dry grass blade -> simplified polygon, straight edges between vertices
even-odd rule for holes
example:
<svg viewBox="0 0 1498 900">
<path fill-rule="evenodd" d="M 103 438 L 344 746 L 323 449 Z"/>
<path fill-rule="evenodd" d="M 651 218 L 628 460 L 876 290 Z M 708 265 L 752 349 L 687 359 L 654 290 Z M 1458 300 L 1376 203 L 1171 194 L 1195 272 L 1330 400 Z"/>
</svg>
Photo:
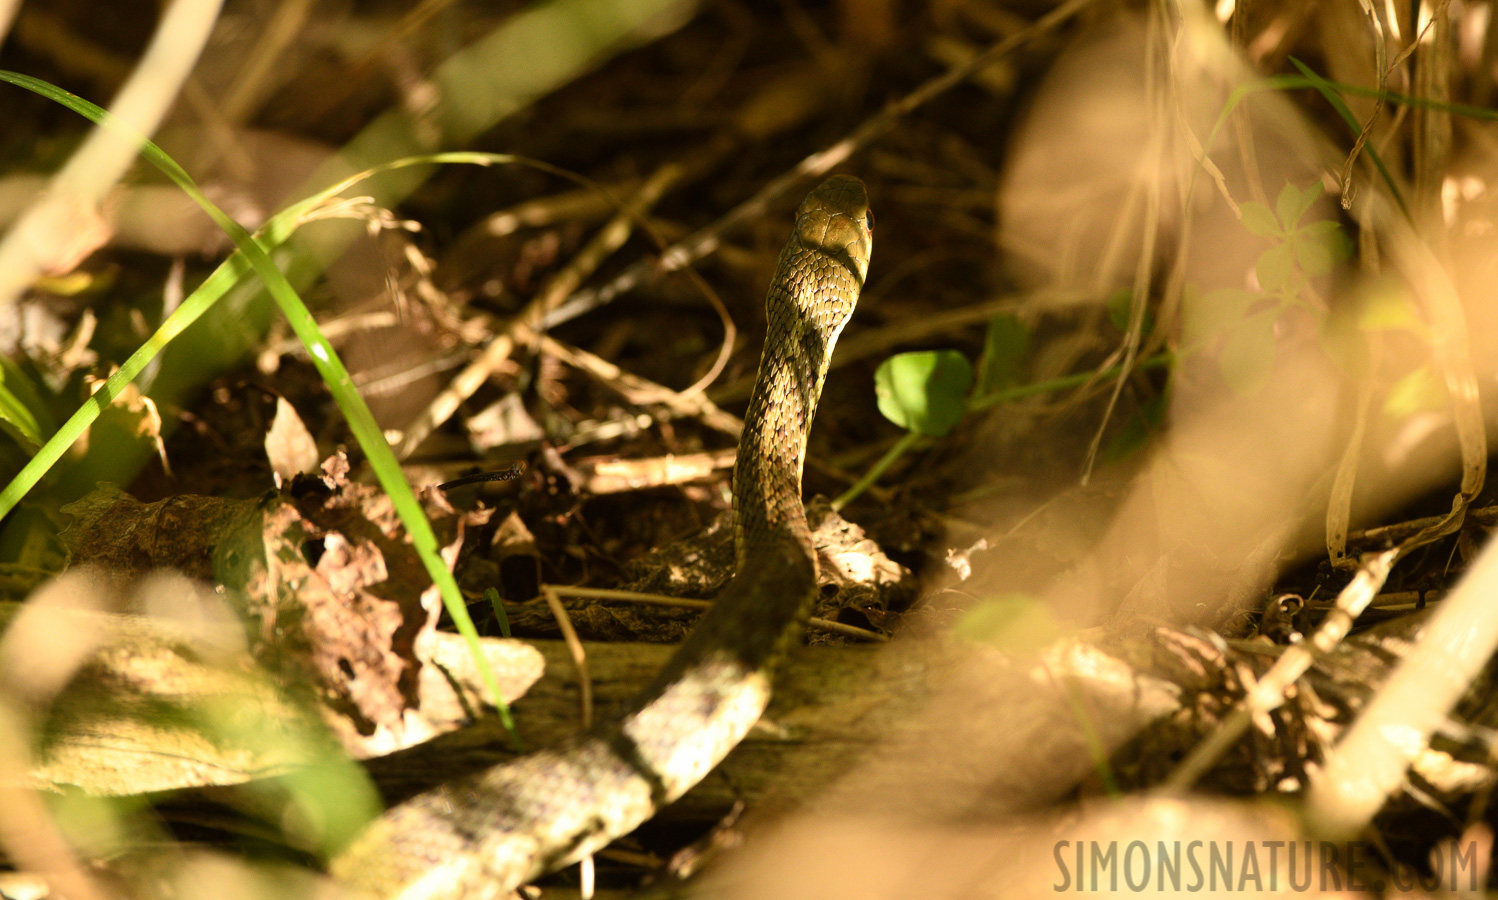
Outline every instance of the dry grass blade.
<svg viewBox="0 0 1498 900">
<path fill-rule="evenodd" d="M 1374 384 L 1372 378 L 1365 378 L 1359 383 L 1352 431 L 1337 466 L 1326 510 L 1326 544 L 1329 558 L 1333 568 L 1347 565 L 1346 548 L 1356 478 L 1374 398 Z M 1375 337 L 1371 354 L 1377 359 L 1380 344 Z"/>
<path fill-rule="evenodd" d="M 597 460 L 585 460 L 577 462 L 576 469 L 582 480 L 577 489 L 589 496 L 604 496 L 704 480 L 721 471 L 731 469 L 736 459 L 737 451 L 731 448 L 723 451 L 688 454 L 672 454 L 660 457 L 620 459 L 612 456 Z"/>
<path fill-rule="evenodd" d="M 576 670 L 580 689 L 580 707 L 581 729 L 591 728 L 593 720 L 593 690 L 586 652 L 559 597 L 559 591 L 553 586 L 543 586 L 542 593 L 562 634 Z"/>
<path fill-rule="evenodd" d="M 1453 149 L 1453 128 L 1451 112 L 1438 108 L 1422 106 L 1413 111 L 1412 159 L 1417 210 L 1433 222 L 1439 221 L 1442 214 L 1441 191 L 1450 166 Z M 1451 48 L 1450 22 L 1447 16 L 1448 2 L 1443 1 L 1410 45 L 1415 49 L 1414 95 L 1437 104 L 1448 104 L 1452 99 L 1452 73 L 1454 69 Z M 1440 247 L 1442 230 L 1430 227 L 1426 235 Z M 1422 13 L 1429 12 L 1428 5 L 1421 4 Z"/>
<path fill-rule="evenodd" d="M 258 111 L 273 87 L 275 69 L 283 54 L 305 26 L 314 6 L 313 0 L 285 0 L 277 4 L 269 23 L 258 39 L 256 48 L 248 55 L 249 64 L 236 81 L 232 91 L 222 104 L 222 117 L 230 126 L 239 127 Z"/>
<path fill-rule="evenodd" d="M 1351 209 L 1356 189 L 1353 179 L 1353 169 L 1384 108 L 1384 100 L 1381 96 L 1376 99 L 1374 109 L 1362 126 L 1343 166 L 1340 178 L 1343 209 Z M 1374 66 L 1378 76 L 1377 88 L 1381 91 L 1386 89 L 1388 75 L 1391 69 L 1398 66 L 1404 54 L 1391 65 L 1387 64 L 1386 38 L 1382 24 L 1370 0 L 1359 0 L 1359 5 L 1368 21 L 1373 38 L 1375 55 Z M 1413 42 L 1407 50 L 1413 49 Z"/>
</svg>

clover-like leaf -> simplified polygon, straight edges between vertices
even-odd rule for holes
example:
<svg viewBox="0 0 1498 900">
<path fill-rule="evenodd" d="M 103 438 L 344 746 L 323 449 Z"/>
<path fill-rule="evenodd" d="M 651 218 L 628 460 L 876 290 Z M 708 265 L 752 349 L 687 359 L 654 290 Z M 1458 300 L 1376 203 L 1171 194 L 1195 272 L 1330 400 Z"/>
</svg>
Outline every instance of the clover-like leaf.
<svg viewBox="0 0 1498 900">
<path fill-rule="evenodd" d="M 1303 192 L 1287 181 L 1276 200 L 1276 213 L 1283 228 L 1288 231 L 1294 230 L 1299 219 L 1321 195 L 1323 187 L 1319 180 L 1309 185 Z"/>
<path fill-rule="evenodd" d="M 1310 277 L 1318 277 L 1330 273 L 1335 264 L 1330 243 L 1313 236 L 1309 237 L 1297 236 L 1286 242 L 1292 247 L 1294 260 L 1304 274 Z"/>
<path fill-rule="evenodd" d="M 885 360 L 875 372 L 876 397 L 880 411 L 892 422 L 920 434 L 936 437 L 944 436 L 960 421 L 966 409 L 966 398 L 973 382 L 973 370 L 966 357 L 954 350 L 904 352 Z"/>
<path fill-rule="evenodd" d="M 1188 347 L 1211 341 L 1219 334 L 1239 322 L 1254 302 L 1261 299 L 1261 295 L 1240 288 L 1221 288 L 1204 295 L 1197 295 L 1193 292 L 1187 294 L 1183 307 L 1183 326 L 1182 341 Z"/>
<path fill-rule="evenodd" d="M 1267 294 L 1291 293 L 1295 287 L 1295 269 L 1292 243 L 1287 241 L 1270 248 L 1260 255 L 1255 267 L 1256 275 L 1261 289 Z"/>
<path fill-rule="evenodd" d="M 1342 228 L 1341 224 L 1334 220 L 1316 220 L 1298 228 L 1297 233 L 1303 235 L 1318 235 L 1336 232 L 1340 232 Z"/>
<path fill-rule="evenodd" d="M 1244 227 L 1253 234 L 1264 237 L 1281 237 L 1284 233 L 1273 211 L 1263 204 L 1255 201 L 1246 201 L 1240 205 Z"/>
</svg>

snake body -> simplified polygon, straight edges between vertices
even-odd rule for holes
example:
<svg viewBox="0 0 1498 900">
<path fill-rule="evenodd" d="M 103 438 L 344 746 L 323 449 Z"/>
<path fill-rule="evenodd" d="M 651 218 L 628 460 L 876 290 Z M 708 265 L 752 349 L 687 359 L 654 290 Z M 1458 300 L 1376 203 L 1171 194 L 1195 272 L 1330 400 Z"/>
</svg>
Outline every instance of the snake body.
<svg viewBox="0 0 1498 900">
<path fill-rule="evenodd" d="M 631 831 L 704 778 L 745 735 L 769 702 L 773 669 L 799 635 L 817 590 L 817 559 L 800 496 L 805 446 L 836 338 L 853 312 L 867 270 L 873 225 L 864 184 L 851 176 L 833 176 L 812 191 L 798 209 L 794 231 L 780 255 L 767 298 L 768 334 L 745 420 L 734 472 L 736 574 L 669 663 L 621 715 L 567 742 L 415 796 L 373 823 L 330 867 L 336 878 L 373 896 L 417 900 L 502 897 L 533 878 L 581 858 Z"/>
</svg>

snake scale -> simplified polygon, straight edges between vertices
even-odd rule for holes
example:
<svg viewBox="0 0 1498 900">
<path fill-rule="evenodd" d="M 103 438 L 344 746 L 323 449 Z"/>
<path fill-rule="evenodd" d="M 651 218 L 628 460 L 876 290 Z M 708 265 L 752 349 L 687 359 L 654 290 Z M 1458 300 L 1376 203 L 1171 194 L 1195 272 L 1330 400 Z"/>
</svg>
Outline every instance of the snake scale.
<svg viewBox="0 0 1498 900">
<path fill-rule="evenodd" d="M 397 805 L 374 823 L 329 866 L 335 877 L 370 896 L 408 900 L 503 897 L 530 880 L 585 856 L 632 830 L 702 780 L 745 735 L 769 702 L 773 670 L 801 632 L 817 590 L 817 560 L 800 495 L 806 441 L 837 337 L 854 310 L 867 270 L 874 222 L 862 181 L 839 174 L 812 190 L 797 211 L 795 227 L 777 262 L 767 299 L 768 332 L 739 447 L 734 473 L 736 574 L 672 659 L 624 713 L 563 744 L 447 784 Z"/>
</svg>

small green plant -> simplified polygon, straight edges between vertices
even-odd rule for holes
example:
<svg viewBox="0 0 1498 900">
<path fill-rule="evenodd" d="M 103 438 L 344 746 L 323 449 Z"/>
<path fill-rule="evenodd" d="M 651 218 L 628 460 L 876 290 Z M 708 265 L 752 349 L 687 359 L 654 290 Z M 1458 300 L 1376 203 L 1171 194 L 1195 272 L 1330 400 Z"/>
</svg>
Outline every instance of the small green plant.
<svg viewBox="0 0 1498 900">
<path fill-rule="evenodd" d="M 1240 206 L 1245 229 L 1272 242 L 1255 263 L 1257 290 L 1222 288 L 1203 295 L 1188 287 L 1184 305 L 1181 352 L 1159 354 L 1137 364 L 1140 370 L 1164 366 L 1189 353 L 1218 347 L 1218 363 L 1225 381 L 1236 391 L 1248 394 L 1264 384 L 1275 360 L 1275 325 L 1288 310 L 1304 310 L 1322 323 L 1327 313 L 1312 284 L 1352 254 L 1351 242 L 1335 220 L 1302 221 L 1323 190 L 1319 180 L 1302 189 L 1287 183 L 1277 197 L 1274 209 L 1250 200 Z M 880 412 L 907 431 L 834 506 L 838 510 L 867 489 L 901 456 L 926 439 L 943 437 L 970 411 L 1119 374 L 1118 367 L 1027 385 L 1017 384 L 1019 365 L 1029 348 L 1029 329 L 1011 314 L 991 318 L 975 378 L 967 359 L 955 350 L 920 351 L 895 355 L 881 364 L 875 376 Z M 1101 452 L 1105 462 L 1116 462 L 1141 449 L 1164 418 L 1169 394 L 1161 393 L 1132 414 Z M 1127 331 L 1133 299 L 1129 291 L 1117 291 L 1106 300 L 1108 320 L 1122 332 Z M 1141 330 L 1148 335 L 1155 323 L 1147 313 Z"/>
<path fill-rule="evenodd" d="M 982 353 L 975 369 L 961 352 L 949 349 L 907 352 L 887 358 L 875 372 L 875 386 L 880 412 L 893 423 L 908 430 L 851 488 L 833 501 L 833 509 L 841 509 L 873 485 L 900 457 L 925 441 L 944 437 L 970 412 L 1032 396 L 1084 385 L 1092 380 L 1118 375 L 1119 367 L 1026 384 L 1019 383 L 1020 364 L 1030 349 L 1030 330 L 1014 315 L 1000 314 L 989 320 Z M 1105 451 L 1105 458 L 1119 459 L 1129 448 L 1118 442 L 1127 441 L 1129 447 L 1138 447 L 1163 414 L 1164 402 L 1159 401 L 1154 412 L 1135 417 Z M 1174 356 L 1168 352 L 1138 363 L 1140 370 L 1166 365 Z M 1121 301 L 1125 327 L 1130 294 L 1121 292 Z"/>
<path fill-rule="evenodd" d="M 967 410 L 967 396 L 973 383 L 973 368 L 965 356 L 954 350 L 904 352 L 885 360 L 875 372 L 875 391 L 880 412 L 892 422 L 908 430 L 850 489 L 833 501 L 832 508 L 838 511 L 873 485 L 884 472 L 902 456 L 924 439 L 944 437 L 961 419 Z"/>
<path fill-rule="evenodd" d="M 977 398 L 992 396 L 1013 383 L 1029 344 L 1029 329 L 1013 315 L 997 315 L 990 320 L 975 377 L 974 368 L 964 354 L 951 349 L 905 352 L 886 359 L 875 372 L 875 390 L 880 412 L 893 423 L 908 430 L 849 490 L 833 501 L 833 509 L 840 509 L 868 489 L 895 461 L 924 440 L 944 437 L 962 420 Z"/>
<path fill-rule="evenodd" d="M 1327 275 L 1352 254 L 1351 242 L 1336 220 L 1301 221 L 1322 193 L 1322 185 L 1318 180 L 1302 190 L 1288 182 L 1280 192 L 1273 210 L 1253 200 L 1241 204 L 1242 223 L 1248 231 L 1273 243 L 1255 262 L 1257 289 L 1221 288 L 1202 295 L 1188 287 L 1183 308 L 1182 341 L 1186 353 L 1217 346 L 1219 368 L 1224 379 L 1234 391 L 1244 394 L 1255 392 L 1267 379 L 1275 360 L 1275 326 L 1288 311 L 1303 310 L 1321 324 L 1327 312 L 1313 288 L 1313 280 Z"/>
</svg>

